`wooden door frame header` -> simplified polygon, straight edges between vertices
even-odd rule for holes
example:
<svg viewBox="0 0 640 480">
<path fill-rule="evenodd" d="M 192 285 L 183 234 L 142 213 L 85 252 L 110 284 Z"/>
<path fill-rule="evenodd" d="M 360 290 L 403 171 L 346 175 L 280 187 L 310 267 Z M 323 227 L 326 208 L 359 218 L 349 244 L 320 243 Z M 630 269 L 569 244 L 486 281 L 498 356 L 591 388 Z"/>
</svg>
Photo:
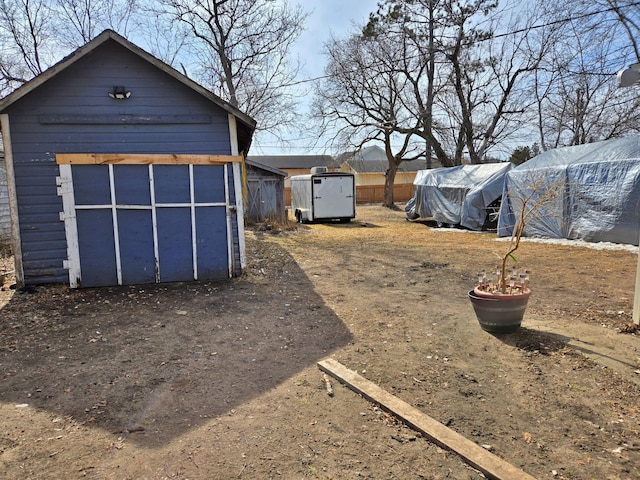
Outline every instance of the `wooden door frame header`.
<svg viewBox="0 0 640 480">
<path fill-rule="evenodd" d="M 159 164 L 172 165 L 185 165 L 189 164 L 198 165 L 220 165 L 229 163 L 242 162 L 243 159 L 241 155 L 201 155 L 179 154 L 98 154 L 76 153 L 67 153 L 63 154 L 56 154 L 56 164 L 79 165 L 97 165 L 116 164 L 139 165 Z"/>
</svg>

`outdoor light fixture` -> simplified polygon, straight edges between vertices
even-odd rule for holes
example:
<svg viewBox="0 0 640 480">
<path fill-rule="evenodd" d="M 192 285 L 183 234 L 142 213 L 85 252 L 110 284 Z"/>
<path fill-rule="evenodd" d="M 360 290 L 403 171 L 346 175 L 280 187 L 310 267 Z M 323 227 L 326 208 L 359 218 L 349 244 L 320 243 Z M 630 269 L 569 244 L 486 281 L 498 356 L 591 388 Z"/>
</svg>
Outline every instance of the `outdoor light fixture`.
<svg viewBox="0 0 640 480">
<path fill-rule="evenodd" d="M 111 92 L 109 92 L 109 96 L 114 99 L 126 99 L 130 97 L 131 96 L 131 92 L 127 91 L 126 90 L 124 86 L 114 86 Z"/>
<path fill-rule="evenodd" d="M 640 85 L 640 63 L 638 64 L 633 64 L 629 66 L 625 69 L 619 71 L 617 75 L 618 83 L 618 87 L 628 87 L 634 85 Z"/>
</svg>

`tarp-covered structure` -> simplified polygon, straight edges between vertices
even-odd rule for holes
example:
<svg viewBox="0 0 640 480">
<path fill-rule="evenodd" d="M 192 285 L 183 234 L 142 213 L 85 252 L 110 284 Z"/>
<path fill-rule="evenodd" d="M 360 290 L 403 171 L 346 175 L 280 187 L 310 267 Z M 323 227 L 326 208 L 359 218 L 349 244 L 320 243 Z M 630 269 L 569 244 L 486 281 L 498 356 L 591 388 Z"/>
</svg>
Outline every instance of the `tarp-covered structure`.
<svg viewBox="0 0 640 480">
<path fill-rule="evenodd" d="M 414 196 L 407 204 L 405 209 L 408 219 L 426 218 L 430 217 L 438 223 L 453 225 L 459 225 L 474 230 L 481 230 L 486 223 L 489 206 L 501 198 L 505 174 L 513 168 L 513 164 L 507 162 L 475 165 L 467 165 L 418 171 L 414 181 Z"/>
<path fill-rule="evenodd" d="M 576 239 L 592 242 L 609 242 L 638 245 L 640 220 L 640 136 L 631 136 L 589 144 L 549 150 L 510 171 L 505 178 L 503 197 L 498 220 L 498 236 L 510 236 L 518 214 L 522 209 L 521 199 L 529 198 L 529 207 L 540 204 L 525 224 L 524 235 L 534 237 Z"/>
</svg>

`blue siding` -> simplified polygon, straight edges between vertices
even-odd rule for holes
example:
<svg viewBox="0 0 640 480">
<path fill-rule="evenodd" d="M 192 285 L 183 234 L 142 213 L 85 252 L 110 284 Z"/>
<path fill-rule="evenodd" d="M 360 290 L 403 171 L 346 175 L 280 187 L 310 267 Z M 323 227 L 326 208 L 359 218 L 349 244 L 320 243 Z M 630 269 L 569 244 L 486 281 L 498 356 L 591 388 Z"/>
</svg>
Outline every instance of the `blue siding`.
<svg viewBox="0 0 640 480">
<path fill-rule="evenodd" d="M 226 226 L 226 211 L 224 207 L 200 207 L 196 209 L 198 274 L 199 278 L 223 278 L 228 275 L 228 250 Z"/>
<path fill-rule="evenodd" d="M 196 203 L 210 203 L 225 202 L 225 184 L 223 172 L 224 166 L 208 166 L 204 167 L 195 165 L 194 168 L 194 195 Z"/>
<path fill-rule="evenodd" d="M 191 203 L 190 187 L 190 178 L 188 165 L 162 165 L 154 168 L 154 186 L 156 203 Z"/>
<path fill-rule="evenodd" d="M 68 282 L 68 274 L 62 265 L 67 256 L 63 222 L 59 218 L 63 202 L 57 195 L 55 178 L 58 174 L 55 153 L 132 153 L 231 154 L 227 112 L 114 41 L 109 40 L 53 77 L 45 83 L 12 104 L 6 110 L 10 121 L 24 267 L 25 283 Z M 113 100 L 108 95 L 113 87 L 121 85 L 132 93 L 128 100 Z M 96 264 L 107 275 L 113 276 L 112 266 Z M 82 228 L 94 228 L 96 221 L 84 218 Z M 89 252 L 81 252 L 84 273 Z"/>
<path fill-rule="evenodd" d="M 79 238 L 92 238 L 92 242 L 83 242 L 80 246 L 80 255 L 82 282 L 82 286 L 92 286 L 108 284 L 117 285 L 117 267 L 115 261 L 115 246 L 112 222 L 112 213 L 110 209 L 102 210 L 77 210 L 77 221 Z"/>
<path fill-rule="evenodd" d="M 115 165 L 113 169 L 114 171 L 114 177 L 115 203 L 122 205 L 151 205 L 151 195 L 149 185 L 149 167 L 145 165 Z"/>
<path fill-rule="evenodd" d="M 123 284 L 128 285 L 139 283 L 155 283 L 155 264 L 153 238 L 152 215 L 151 210 L 119 210 L 118 218 L 122 276 Z"/>
<path fill-rule="evenodd" d="M 60 213 L 63 209 L 61 197 L 57 197 L 57 186 L 54 178 L 58 173 L 57 165 L 52 165 L 49 160 L 33 159 L 21 164 L 19 168 L 15 168 L 15 177 L 16 187 L 20 200 L 18 204 L 18 214 L 20 221 L 23 268 L 25 272 L 29 272 L 31 283 L 46 283 L 68 279 L 68 272 L 63 267 L 62 261 L 67 257 L 65 232 L 63 224 L 60 220 Z"/>
<path fill-rule="evenodd" d="M 91 166 L 87 165 L 79 165 L 74 167 L 72 172 L 74 184 L 74 201 L 76 205 L 91 205 L 96 204 L 107 205 L 111 205 L 111 195 L 108 166 L 104 165 Z"/>
<path fill-rule="evenodd" d="M 193 280 L 193 268 L 191 222 L 191 208 L 158 208 L 156 212 L 158 229 L 158 249 L 160 281 L 183 281 Z"/>
</svg>

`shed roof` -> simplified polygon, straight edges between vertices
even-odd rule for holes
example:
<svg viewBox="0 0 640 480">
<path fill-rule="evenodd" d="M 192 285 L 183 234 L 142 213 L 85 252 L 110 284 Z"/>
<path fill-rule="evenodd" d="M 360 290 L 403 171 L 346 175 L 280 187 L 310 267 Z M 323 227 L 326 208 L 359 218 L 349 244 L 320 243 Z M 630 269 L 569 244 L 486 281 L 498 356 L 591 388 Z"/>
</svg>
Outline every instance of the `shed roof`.
<svg viewBox="0 0 640 480">
<path fill-rule="evenodd" d="M 259 169 L 273 173 L 278 176 L 287 177 L 288 173 L 284 171 L 274 167 L 260 163 L 250 159 L 246 159 L 245 163 L 250 166 L 254 168 Z"/>
<path fill-rule="evenodd" d="M 315 166 L 331 166 L 333 162 L 333 157 L 329 155 L 278 155 L 274 156 L 254 156 L 248 157 L 248 159 L 262 164 L 281 169 L 309 169 Z"/>
<path fill-rule="evenodd" d="M 213 93 L 162 61 L 132 43 L 112 30 L 105 30 L 99 35 L 58 62 L 42 73 L 21 86 L 10 94 L 0 100 L 0 112 L 5 110 L 11 105 L 43 84 L 108 41 L 114 41 L 193 90 L 232 115 L 239 121 L 239 150 L 247 152 L 250 145 L 253 132 L 256 126 L 256 121 L 252 118 Z"/>
</svg>

